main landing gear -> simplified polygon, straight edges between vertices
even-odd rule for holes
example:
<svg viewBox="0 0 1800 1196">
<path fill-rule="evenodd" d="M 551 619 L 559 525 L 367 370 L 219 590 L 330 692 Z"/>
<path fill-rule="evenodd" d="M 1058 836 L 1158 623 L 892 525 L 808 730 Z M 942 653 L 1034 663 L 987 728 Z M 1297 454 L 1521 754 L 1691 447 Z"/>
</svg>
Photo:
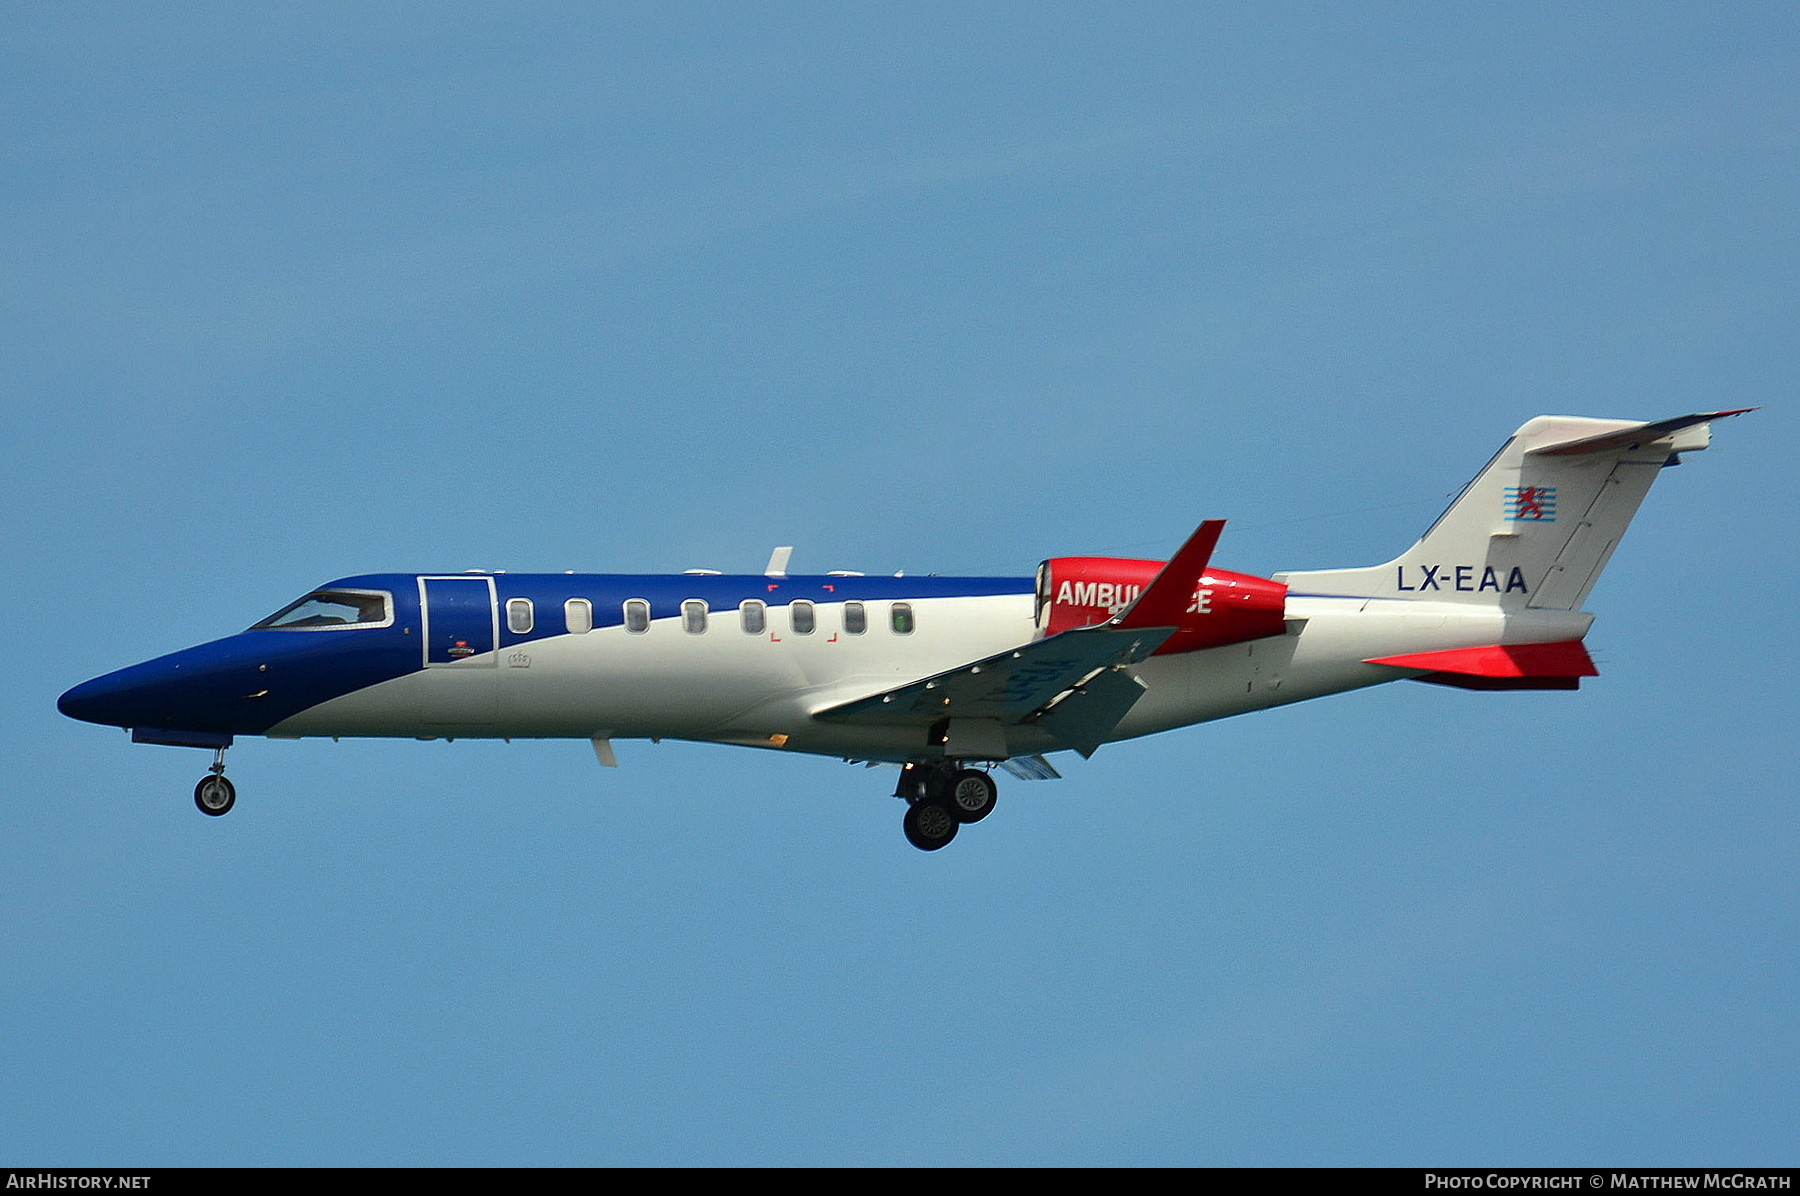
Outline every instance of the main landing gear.
<svg viewBox="0 0 1800 1196">
<path fill-rule="evenodd" d="M 215 760 L 207 775 L 198 782 L 194 791 L 195 804 L 202 813 L 215 817 L 224 815 L 232 809 L 236 798 L 235 787 L 224 775 L 225 748 L 216 748 Z"/>
<path fill-rule="evenodd" d="M 955 836 L 961 825 L 977 822 L 992 812 L 997 796 L 997 786 L 989 774 L 975 769 L 959 768 L 955 762 L 946 764 L 905 764 L 895 795 L 909 802 L 903 821 L 903 830 L 909 842 L 920 850 L 933 851 L 946 846 Z"/>
</svg>

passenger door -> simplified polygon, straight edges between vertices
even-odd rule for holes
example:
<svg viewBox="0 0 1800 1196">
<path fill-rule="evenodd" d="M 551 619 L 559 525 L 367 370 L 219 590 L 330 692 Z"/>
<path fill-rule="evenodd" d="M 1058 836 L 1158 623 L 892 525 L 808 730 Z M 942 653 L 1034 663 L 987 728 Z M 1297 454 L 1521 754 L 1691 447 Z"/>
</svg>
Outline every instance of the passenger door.
<svg viewBox="0 0 1800 1196">
<path fill-rule="evenodd" d="M 427 728 L 446 732 L 492 730 L 498 716 L 498 632 L 494 580 L 487 576 L 419 576 L 425 681 L 415 711 Z"/>
<path fill-rule="evenodd" d="M 428 667 L 469 662 L 477 666 L 494 667 L 497 636 L 494 585 L 492 577 L 420 577 L 423 616 L 424 664 Z"/>
</svg>

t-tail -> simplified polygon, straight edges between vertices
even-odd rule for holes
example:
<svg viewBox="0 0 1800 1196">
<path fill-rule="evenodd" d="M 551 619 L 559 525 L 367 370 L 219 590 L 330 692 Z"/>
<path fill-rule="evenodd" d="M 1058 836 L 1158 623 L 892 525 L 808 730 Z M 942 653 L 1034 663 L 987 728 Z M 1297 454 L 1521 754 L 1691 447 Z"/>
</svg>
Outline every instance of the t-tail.
<svg viewBox="0 0 1800 1196">
<path fill-rule="evenodd" d="M 1678 463 L 1680 454 L 1705 449 L 1711 440 L 1709 423 L 1753 408 L 1683 416 L 1651 423 L 1562 416 L 1538 416 L 1522 426 L 1411 549 L 1381 566 L 1278 574 L 1292 594 L 1421 600 L 1498 606 L 1504 610 L 1579 611 L 1661 468 Z"/>
</svg>

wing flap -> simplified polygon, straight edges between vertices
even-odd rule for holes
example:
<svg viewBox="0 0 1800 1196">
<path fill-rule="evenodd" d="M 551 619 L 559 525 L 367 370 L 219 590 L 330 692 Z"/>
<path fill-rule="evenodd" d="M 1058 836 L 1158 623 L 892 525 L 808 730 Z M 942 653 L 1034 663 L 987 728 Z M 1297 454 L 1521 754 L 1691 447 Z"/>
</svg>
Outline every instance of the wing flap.
<svg viewBox="0 0 1800 1196">
<path fill-rule="evenodd" d="M 896 725 L 930 725 L 944 719 L 997 719 L 1003 725 L 1014 725 L 1030 717 L 1102 669 L 1145 659 L 1174 632 L 1173 628 L 1121 628 L 1103 625 L 1066 632 L 880 693 L 815 712 L 813 717 L 827 722 Z"/>
<path fill-rule="evenodd" d="M 1119 669 L 1104 669 L 1076 687 L 1037 718 L 1036 725 L 1059 742 L 1088 758 L 1104 744 L 1113 730 L 1148 689 L 1139 678 Z"/>
<path fill-rule="evenodd" d="M 1048 760 L 1041 755 L 1034 754 L 1025 756 L 1016 756 L 1000 762 L 1000 767 L 1021 780 L 1048 780 L 1061 779 L 1061 775 Z"/>
</svg>

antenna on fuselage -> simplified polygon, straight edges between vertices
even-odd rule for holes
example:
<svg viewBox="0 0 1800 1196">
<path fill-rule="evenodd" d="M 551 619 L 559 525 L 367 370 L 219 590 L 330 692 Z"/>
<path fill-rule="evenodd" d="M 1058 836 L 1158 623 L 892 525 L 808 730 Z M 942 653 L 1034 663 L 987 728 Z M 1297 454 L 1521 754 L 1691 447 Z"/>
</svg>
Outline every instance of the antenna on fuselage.
<svg viewBox="0 0 1800 1196">
<path fill-rule="evenodd" d="M 794 550 L 792 546 L 783 546 L 774 548 L 765 571 L 765 576 L 772 577 L 786 577 L 788 564 Z"/>
</svg>

